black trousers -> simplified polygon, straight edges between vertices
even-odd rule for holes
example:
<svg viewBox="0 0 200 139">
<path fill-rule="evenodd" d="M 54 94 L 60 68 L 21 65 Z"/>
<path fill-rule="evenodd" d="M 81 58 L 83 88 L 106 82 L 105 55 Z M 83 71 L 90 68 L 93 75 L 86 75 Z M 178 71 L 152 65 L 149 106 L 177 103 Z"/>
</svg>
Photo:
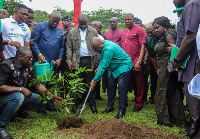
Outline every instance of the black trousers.
<svg viewBox="0 0 200 139">
<path fill-rule="evenodd" d="M 151 89 L 151 97 L 148 99 L 153 100 L 154 100 L 156 90 L 157 86 L 157 82 L 158 76 L 156 71 L 153 66 L 152 62 L 150 60 L 149 67 L 150 65 L 150 70 L 151 84 L 150 91 Z"/>
<path fill-rule="evenodd" d="M 84 78 L 83 82 L 89 85 L 87 86 L 89 86 L 91 81 L 94 77 L 95 76 L 95 72 L 94 70 L 90 72 L 82 72 L 79 74 L 79 78 Z M 86 69 L 91 69 L 91 57 L 87 56 L 83 57 L 81 57 L 80 60 L 80 66 L 78 67 L 86 67 Z M 86 97 L 89 90 L 89 88 L 87 88 L 87 92 L 83 93 L 80 93 L 82 97 L 81 98 L 77 96 L 77 97 L 74 98 L 75 107 L 76 106 L 78 107 L 79 104 L 84 102 L 85 98 Z M 88 104 L 89 102 L 90 107 L 94 107 L 92 106 L 96 107 L 95 98 L 95 91 L 91 91 L 88 99 Z"/>
</svg>

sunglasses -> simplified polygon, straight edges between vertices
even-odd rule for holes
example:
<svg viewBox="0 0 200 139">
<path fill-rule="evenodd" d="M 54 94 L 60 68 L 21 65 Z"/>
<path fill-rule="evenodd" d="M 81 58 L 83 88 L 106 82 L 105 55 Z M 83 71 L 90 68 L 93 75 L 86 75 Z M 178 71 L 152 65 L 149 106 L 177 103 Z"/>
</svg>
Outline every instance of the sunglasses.
<svg viewBox="0 0 200 139">
<path fill-rule="evenodd" d="M 147 35 L 152 35 L 153 33 L 153 31 L 149 31 L 151 32 L 146 32 Z"/>
<path fill-rule="evenodd" d="M 33 59 L 33 56 L 29 56 L 31 57 L 23 57 L 28 59 L 30 60 Z"/>
</svg>

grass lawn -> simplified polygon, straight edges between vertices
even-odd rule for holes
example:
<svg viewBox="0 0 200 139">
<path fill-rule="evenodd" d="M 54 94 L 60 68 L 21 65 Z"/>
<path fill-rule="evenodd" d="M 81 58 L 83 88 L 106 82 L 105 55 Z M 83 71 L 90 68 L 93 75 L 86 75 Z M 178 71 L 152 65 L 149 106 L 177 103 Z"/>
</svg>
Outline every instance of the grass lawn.
<svg viewBox="0 0 200 139">
<path fill-rule="evenodd" d="M 76 139 L 82 136 L 76 133 L 72 135 L 63 135 L 63 133 L 59 131 L 56 131 L 57 125 L 55 120 L 57 119 L 61 119 L 65 118 L 69 115 L 68 114 L 64 109 L 60 112 L 48 112 L 48 116 L 43 116 L 42 114 L 38 114 L 35 109 L 34 109 L 30 111 L 26 111 L 34 118 L 32 119 L 23 119 L 22 122 L 18 123 L 10 123 L 7 127 L 7 131 L 13 135 L 16 139 L 48 139 L 52 138 L 59 139 L 68 138 L 72 138 Z M 122 119 L 126 122 L 137 125 L 145 125 L 158 129 L 162 130 L 164 134 L 173 134 L 178 136 L 179 137 L 184 137 L 180 135 L 179 134 L 180 131 L 184 131 L 184 128 L 176 127 L 170 127 L 158 125 L 156 123 L 157 118 L 156 115 L 155 109 L 155 105 L 144 105 L 142 110 L 139 112 L 133 113 L 134 104 L 135 103 L 131 101 L 134 97 L 134 93 L 129 93 L 128 96 L 128 106 L 126 112 L 126 114 Z M 119 102 L 118 103 L 118 99 L 115 100 L 114 112 L 113 112 L 106 114 L 101 114 L 102 110 L 103 112 L 106 107 L 107 97 L 104 93 L 101 93 L 101 95 L 104 99 L 105 100 L 96 101 L 97 104 L 98 114 L 93 114 L 91 111 L 89 106 L 88 105 L 81 115 L 78 117 L 80 118 L 85 122 L 89 124 L 91 124 L 100 120 L 101 119 L 112 119 L 117 115 Z M 74 116 L 71 113 L 70 116 Z"/>
</svg>

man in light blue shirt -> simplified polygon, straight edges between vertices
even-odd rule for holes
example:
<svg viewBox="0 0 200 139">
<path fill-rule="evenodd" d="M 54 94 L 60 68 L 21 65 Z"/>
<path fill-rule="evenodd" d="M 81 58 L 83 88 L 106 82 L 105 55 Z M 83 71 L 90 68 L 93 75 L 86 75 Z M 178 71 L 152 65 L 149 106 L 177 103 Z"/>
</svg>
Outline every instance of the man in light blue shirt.
<svg viewBox="0 0 200 139">
<path fill-rule="evenodd" d="M 98 37 L 94 37 L 93 39 L 92 37 L 92 46 L 97 53 L 99 53 L 99 56 L 101 60 L 99 64 L 97 69 L 95 71 L 96 75 L 95 76 L 90 83 L 90 86 L 92 90 L 93 90 L 96 84 L 101 78 L 106 69 L 108 69 L 108 92 L 107 90 L 108 98 L 107 107 L 105 111 L 101 113 L 108 113 L 112 111 L 114 111 L 113 104 L 114 106 L 114 99 L 116 94 L 116 90 L 117 84 L 118 83 L 119 103 L 120 103 L 119 110 L 119 111 L 116 117 L 117 119 L 122 118 L 125 114 L 126 108 L 126 104 L 128 89 L 128 82 L 131 74 L 132 64 L 133 66 L 132 60 L 130 57 L 120 46 L 113 42 L 106 40 L 102 40 Z"/>
</svg>

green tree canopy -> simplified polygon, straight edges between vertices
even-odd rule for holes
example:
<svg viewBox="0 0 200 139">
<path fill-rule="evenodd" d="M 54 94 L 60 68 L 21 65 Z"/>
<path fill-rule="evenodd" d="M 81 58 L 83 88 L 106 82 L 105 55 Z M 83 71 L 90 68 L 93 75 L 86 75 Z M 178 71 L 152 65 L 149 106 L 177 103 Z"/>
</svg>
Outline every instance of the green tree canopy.
<svg viewBox="0 0 200 139">
<path fill-rule="evenodd" d="M 54 9 L 60 12 L 62 17 L 64 16 L 68 16 L 72 18 L 73 21 L 74 13 L 73 11 L 69 11 L 69 12 L 64 9 L 61 9 L 61 7 L 57 6 L 55 7 L 54 8 Z"/>
<path fill-rule="evenodd" d="M 46 11 L 36 10 L 34 12 L 34 19 L 33 20 L 39 23 L 39 22 L 43 22 L 48 21 L 49 17 L 49 15 Z"/>
<path fill-rule="evenodd" d="M 96 11 L 90 11 L 92 12 L 87 11 L 83 11 L 83 13 L 84 13 L 88 16 L 89 22 L 90 24 L 93 21 L 101 21 L 104 26 L 104 28 L 107 28 L 109 26 L 110 22 L 110 18 L 115 17 L 117 17 L 119 22 L 119 24 L 125 23 L 124 22 L 125 11 L 124 13 L 122 10 L 123 9 L 105 9 L 101 7 L 101 8 Z"/>
<path fill-rule="evenodd" d="M 15 13 L 15 9 L 16 5 L 22 3 L 22 1 L 18 0 L 5 0 L 3 4 L 3 9 L 7 10 L 7 11 L 10 15 L 14 15 Z"/>
</svg>

